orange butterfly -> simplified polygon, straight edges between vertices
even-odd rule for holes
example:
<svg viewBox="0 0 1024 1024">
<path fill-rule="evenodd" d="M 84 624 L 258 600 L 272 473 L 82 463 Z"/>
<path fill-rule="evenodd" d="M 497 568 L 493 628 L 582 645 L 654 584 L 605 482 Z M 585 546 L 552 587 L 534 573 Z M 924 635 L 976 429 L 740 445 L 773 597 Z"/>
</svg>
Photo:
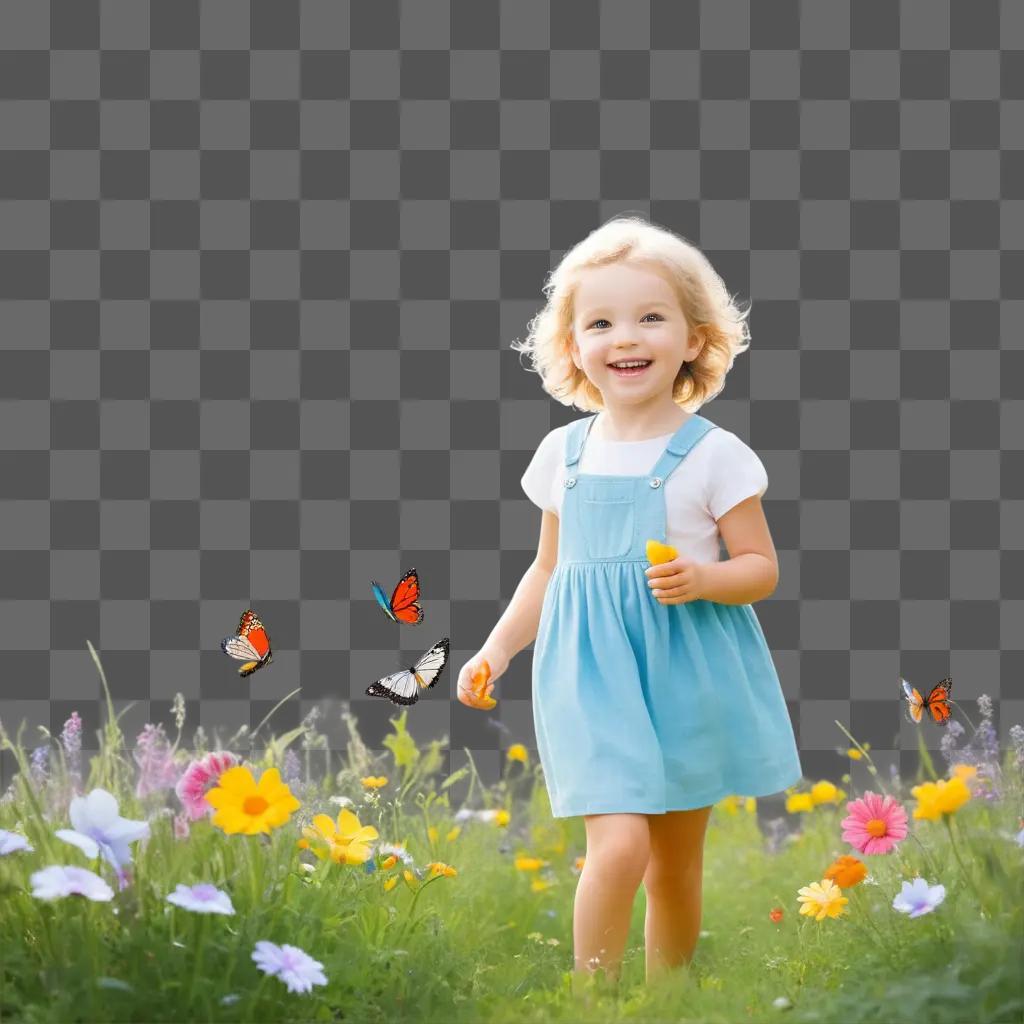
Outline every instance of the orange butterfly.
<svg viewBox="0 0 1024 1024">
<path fill-rule="evenodd" d="M 929 711 L 935 724 L 945 726 L 951 716 L 949 697 L 952 687 L 952 677 L 946 677 L 934 686 L 925 698 L 905 680 L 900 679 L 907 702 L 908 719 L 915 724 L 920 723 L 925 709 Z"/>
<path fill-rule="evenodd" d="M 245 677 L 272 661 L 270 639 L 262 623 L 253 610 L 249 609 L 242 614 L 236 634 L 225 638 L 221 642 L 222 650 L 231 657 L 246 662 L 238 670 L 240 676 Z"/>
<path fill-rule="evenodd" d="M 419 582 L 416 568 L 412 568 L 400 579 L 394 590 L 389 603 L 383 588 L 375 581 L 370 581 L 376 600 L 391 620 L 397 623 L 418 624 L 423 621 L 424 613 L 418 602 L 419 596 Z"/>
</svg>

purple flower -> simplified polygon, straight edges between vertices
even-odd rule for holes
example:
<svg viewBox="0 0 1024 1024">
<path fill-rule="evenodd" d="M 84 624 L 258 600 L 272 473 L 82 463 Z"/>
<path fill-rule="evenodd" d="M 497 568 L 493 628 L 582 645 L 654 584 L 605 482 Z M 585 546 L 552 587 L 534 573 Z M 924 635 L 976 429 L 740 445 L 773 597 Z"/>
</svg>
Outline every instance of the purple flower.
<svg viewBox="0 0 1024 1024">
<path fill-rule="evenodd" d="M 123 888 L 126 876 L 123 870 L 131 864 L 131 852 L 128 844 L 149 836 L 150 828 L 148 821 L 131 820 L 120 817 L 117 799 L 105 789 L 94 789 L 85 797 L 74 797 L 70 806 L 70 816 L 74 829 L 58 829 L 55 834 L 63 840 L 78 847 L 91 859 L 101 855 L 117 872 Z"/>
<path fill-rule="evenodd" d="M 296 786 L 301 780 L 301 770 L 299 758 L 293 749 L 290 748 L 286 750 L 283 761 L 283 765 L 282 780 L 291 787 Z"/>
<path fill-rule="evenodd" d="M 33 887 L 32 895 L 36 898 L 50 900 L 66 897 L 72 895 L 80 895 L 94 901 L 109 901 L 113 899 L 114 892 L 105 881 L 93 872 L 82 867 L 53 865 L 33 873 L 30 880 Z"/>
<path fill-rule="evenodd" d="M 140 773 L 135 795 L 140 799 L 150 794 L 174 787 L 180 774 L 174 760 L 171 745 L 165 734 L 162 723 L 157 725 L 147 724 L 137 738 L 136 745 L 133 756 L 140 768 Z"/>
<path fill-rule="evenodd" d="M 285 983 L 290 992 L 309 992 L 313 985 L 327 985 L 327 980 L 322 970 L 323 964 L 313 959 L 300 949 L 288 944 L 278 945 L 265 940 L 258 941 L 251 957 L 265 974 L 276 976 Z"/>
<path fill-rule="evenodd" d="M 1024 768 L 1024 728 L 1019 724 L 1015 724 L 1009 728 L 1009 736 L 1016 755 L 1016 762 L 1018 767 Z"/>
<path fill-rule="evenodd" d="M 29 843 L 25 836 L 20 834 L 2 829 L 0 829 L 0 856 L 5 856 L 18 851 L 33 852 L 34 848 Z"/>
<path fill-rule="evenodd" d="M 921 916 L 934 910 L 945 898 L 945 888 L 940 884 L 930 886 L 922 877 L 916 877 L 911 881 L 904 880 L 900 893 L 894 898 L 892 906 L 897 910 L 913 918 Z"/>
<path fill-rule="evenodd" d="M 82 722 L 77 711 L 73 711 L 69 719 L 65 722 L 60 739 L 66 755 L 69 774 L 72 780 L 73 790 L 77 793 L 81 783 L 81 742 Z"/>
<path fill-rule="evenodd" d="M 207 883 L 202 883 L 192 886 L 179 883 L 174 891 L 166 897 L 166 901 L 187 910 L 199 913 L 212 913 L 232 916 L 235 912 L 228 894 Z"/>
<path fill-rule="evenodd" d="M 33 749 L 31 755 L 30 774 L 30 778 L 37 788 L 45 784 L 48 779 L 48 769 L 49 747 L 44 744 Z"/>
</svg>

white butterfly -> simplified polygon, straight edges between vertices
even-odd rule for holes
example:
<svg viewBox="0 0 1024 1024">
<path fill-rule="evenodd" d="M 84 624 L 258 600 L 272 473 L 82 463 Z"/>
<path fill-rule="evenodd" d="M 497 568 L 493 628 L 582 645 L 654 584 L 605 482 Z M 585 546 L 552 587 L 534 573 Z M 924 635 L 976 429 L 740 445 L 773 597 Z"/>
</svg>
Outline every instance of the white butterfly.
<svg viewBox="0 0 1024 1024">
<path fill-rule="evenodd" d="M 370 685 L 365 691 L 367 695 L 385 697 L 396 705 L 407 706 L 416 703 L 419 698 L 419 688 L 429 688 L 435 685 L 448 660 L 449 650 L 449 637 L 444 637 L 431 647 L 411 668 L 402 670 L 379 679 Z"/>
</svg>

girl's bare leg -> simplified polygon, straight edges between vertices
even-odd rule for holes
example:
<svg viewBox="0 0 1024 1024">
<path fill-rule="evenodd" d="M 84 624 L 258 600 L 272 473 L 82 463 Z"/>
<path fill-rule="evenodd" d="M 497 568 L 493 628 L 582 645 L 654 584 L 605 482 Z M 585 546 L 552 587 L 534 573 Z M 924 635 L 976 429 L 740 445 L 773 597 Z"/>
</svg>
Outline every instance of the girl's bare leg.
<svg viewBox="0 0 1024 1024">
<path fill-rule="evenodd" d="M 700 809 L 669 812 L 663 815 L 648 815 L 651 848 L 650 861 L 643 879 L 647 900 L 645 927 L 645 950 L 647 981 L 665 970 L 691 961 L 699 935 L 702 910 L 703 849 L 707 824 L 712 808 L 708 806 Z"/>
<path fill-rule="evenodd" d="M 596 971 L 601 970 L 607 980 L 617 983 L 629 930 L 634 899 L 648 864 L 650 849 L 648 819 L 644 814 L 622 814 L 586 815 L 587 847 L 585 862 L 577 887 L 574 905 L 574 980 L 578 991 L 583 981 Z"/>
</svg>

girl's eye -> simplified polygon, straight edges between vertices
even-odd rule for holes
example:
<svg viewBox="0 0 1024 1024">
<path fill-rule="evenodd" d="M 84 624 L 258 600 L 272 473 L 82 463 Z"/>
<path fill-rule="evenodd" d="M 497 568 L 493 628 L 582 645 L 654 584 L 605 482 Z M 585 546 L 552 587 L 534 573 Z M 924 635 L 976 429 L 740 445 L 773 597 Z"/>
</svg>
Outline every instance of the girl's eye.
<svg viewBox="0 0 1024 1024">
<path fill-rule="evenodd" d="M 608 323 L 608 321 L 602 318 L 592 323 L 591 328 L 601 323 Z M 654 313 L 653 312 L 645 315 L 644 319 L 649 316 L 656 316 L 659 320 L 664 319 L 660 314 Z"/>
</svg>

